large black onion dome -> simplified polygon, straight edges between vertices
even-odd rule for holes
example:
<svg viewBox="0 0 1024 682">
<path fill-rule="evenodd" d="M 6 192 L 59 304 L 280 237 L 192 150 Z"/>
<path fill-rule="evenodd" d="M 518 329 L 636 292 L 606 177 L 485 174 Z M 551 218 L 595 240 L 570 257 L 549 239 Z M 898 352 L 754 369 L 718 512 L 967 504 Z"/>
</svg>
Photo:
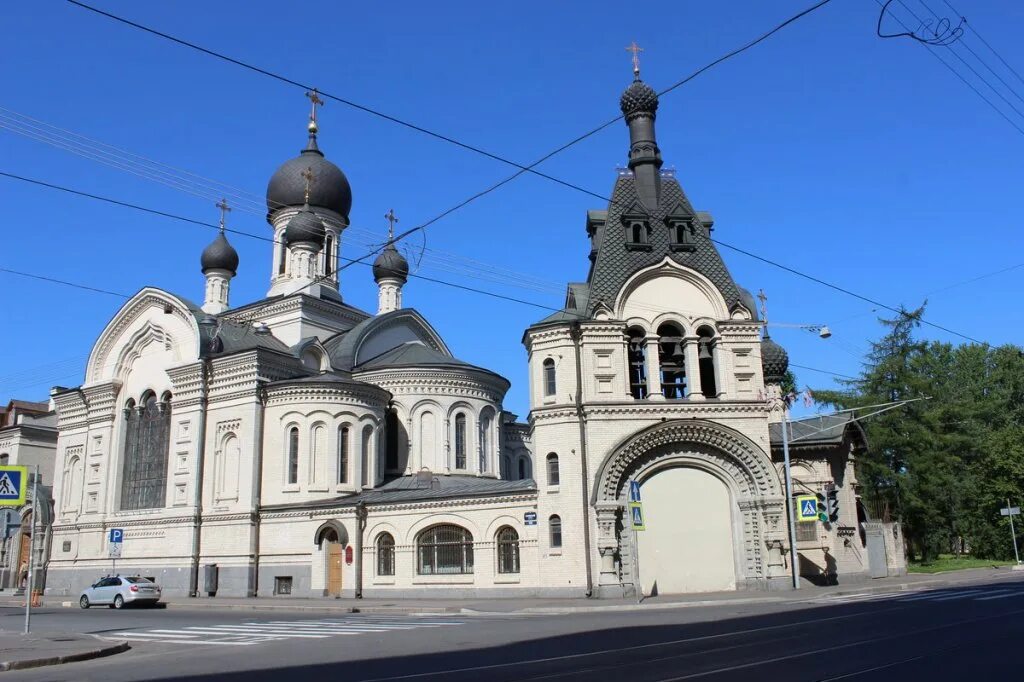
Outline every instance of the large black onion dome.
<svg viewBox="0 0 1024 682">
<path fill-rule="evenodd" d="M 302 242 L 314 244 L 318 246 L 323 246 L 326 234 L 324 226 L 321 220 L 306 204 L 302 209 L 289 220 L 284 233 L 284 242 L 289 245 Z"/>
<path fill-rule="evenodd" d="M 237 252 L 227 240 L 222 231 L 203 251 L 201 255 L 201 267 L 204 274 L 210 270 L 228 270 L 232 276 L 236 275 L 239 262 L 239 257 Z"/>
<path fill-rule="evenodd" d="M 761 361 L 765 384 L 781 384 L 788 370 L 788 354 L 784 348 L 766 335 L 761 342 Z"/>
<path fill-rule="evenodd" d="M 313 178 L 311 182 L 308 203 L 312 206 L 325 208 L 333 211 L 348 219 L 352 203 L 352 194 L 350 185 L 344 173 L 334 164 L 325 158 L 317 146 L 315 135 L 311 135 L 309 145 L 299 156 L 287 161 L 276 170 L 269 182 L 266 194 L 268 213 L 271 215 L 280 208 L 288 206 L 300 206 L 305 203 L 306 179 L 302 174 L 311 169 Z"/>
<path fill-rule="evenodd" d="M 645 114 L 654 117 L 659 103 L 657 93 L 645 83 L 637 79 L 624 91 L 620 99 L 620 108 L 627 121 L 636 116 Z"/>
<path fill-rule="evenodd" d="M 383 278 L 395 278 L 400 279 L 404 282 L 407 278 L 409 267 L 408 263 L 404 256 L 395 248 L 393 243 L 389 243 L 385 249 L 379 254 L 373 265 L 373 273 L 375 281 L 379 283 Z"/>
</svg>

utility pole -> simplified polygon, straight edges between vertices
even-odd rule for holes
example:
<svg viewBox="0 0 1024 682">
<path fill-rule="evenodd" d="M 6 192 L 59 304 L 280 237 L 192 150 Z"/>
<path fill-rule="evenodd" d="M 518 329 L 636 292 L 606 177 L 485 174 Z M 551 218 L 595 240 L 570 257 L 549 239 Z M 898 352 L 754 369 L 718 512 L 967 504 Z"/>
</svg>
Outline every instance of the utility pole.
<svg viewBox="0 0 1024 682">
<path fill-rule="evenodd" d="M 1016 562 L 1018 566 L 1021 564 L 1018 549 L 1013 518 L 1014 514 L 1014 510 L 1010 503 L 1010 499 L 1007 497 L 1007 507 L 1011 533 L 1015 555 Z"/>
<path fill-rule="evenodd" d="M 782 444 L 783 442 L 786 504 L 789 529 L 790 551 L 790 559 L 793 587 L 795 589 L 800 589 L 798 559 L 796 544 L 796 536 L 795 517 L 793 503 L 792 483 L 788 432 L 790 427 L 788 403 L 783 397 Z"/>
</svg>

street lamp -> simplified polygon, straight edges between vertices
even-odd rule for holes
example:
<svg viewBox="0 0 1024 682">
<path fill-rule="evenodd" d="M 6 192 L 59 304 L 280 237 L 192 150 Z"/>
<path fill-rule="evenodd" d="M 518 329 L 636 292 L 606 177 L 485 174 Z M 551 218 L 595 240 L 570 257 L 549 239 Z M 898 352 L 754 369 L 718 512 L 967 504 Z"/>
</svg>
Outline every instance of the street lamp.
<svg viewBox="0 0 1024 682">
<path fill-rule="evenodd" d="M 828 326 L 824 324 L 799 324 L 777 323 L 773 322 L 766 326 L 776 327 L 802 329 L 817 334 L 820 338 L 825 339 L 831 338 L 832 334 Z"/>
</svg>

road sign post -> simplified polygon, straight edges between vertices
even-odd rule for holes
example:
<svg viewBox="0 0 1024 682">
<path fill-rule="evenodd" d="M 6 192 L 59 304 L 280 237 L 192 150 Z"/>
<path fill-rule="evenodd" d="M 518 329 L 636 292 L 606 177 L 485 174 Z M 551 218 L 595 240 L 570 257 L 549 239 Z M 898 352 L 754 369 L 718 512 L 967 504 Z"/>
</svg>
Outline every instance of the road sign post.
<svg viewBox="0 0 1024 682">
<path fill-rule="evenodd" d="M 119 528 L 111 528 L 108 537 L 108 557 L 112 559 L 112 573 L 116 575 L 116 560 L 122 556 L 122 549 L 124 533 L 123 529 Z"/>
<path fill-rule="evenodd" d="M 640 483 L 632 478 L 629 482 L 629 502 L 627 506 L 632 534 L 632 541 L 634 580 L 635 590 L 638 604 L 642 602 L 643 595 L 640 580 L 638 531 L 645 530 L 645 524 L 642 505 Z"/>
<path fill-rule="evenodd" d="M 27 636 L 30 632 L 31 618 L 31 608 L 34 594 L 35 560 L 35 552 L 37 531 L 38 507 L 38 492 L 39 466 L 36 464 L 33 485 L 31 532 L 27 565 L 27 579 L 26 592 L 24 632 Z M 21 499 L 24 503 L 28 479 L 27 467 L 21 467 L 25 473 L 22 479 Z"/>
<path fill-rule="evenodd" d="M 1009 517 L 1011 536 L 1017 565 L 1020 566 L 1021 562 L 1019 555 L 1013 517 L 1020 514 L 1020 508 L 1012 506 L 1008 497 L 1007 499 L 1007 507 L 1000 510 L 1001 511 L 1001 515 Z"/>
<path fill-rule="evenodd" d="M 798 561 L 796 543 L 796 527 L 794 513 L 791 467 L 788 436 L 789 422 L 789 413 L 788 404 L 783 402 L 783 418 L 781 426 L 784 461 L 784 473 L 787 516 L 789 528 L 790 550 L 790 558 L 793 588 L 800 589 Z"/>
</svg>

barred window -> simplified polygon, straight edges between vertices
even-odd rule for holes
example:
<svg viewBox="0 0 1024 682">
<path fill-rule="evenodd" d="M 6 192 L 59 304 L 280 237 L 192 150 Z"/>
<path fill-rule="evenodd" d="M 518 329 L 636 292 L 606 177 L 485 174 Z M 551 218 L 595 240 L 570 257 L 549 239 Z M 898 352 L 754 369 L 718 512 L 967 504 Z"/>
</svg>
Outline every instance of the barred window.
<svg viewBox="0 0 1024 682">
<path fill-rule="evenodd" d="M 393 537 L 390 533 L 384 532 L 379 535 L 376 542 L 377 564 L 377 574 L 380 576 L 391 576 L 395 575 L 395 542 Z"/>
<path fill-rule="evenodd" d="M 455 417 L 455 469 L 465 469 L 467 465 L 466 446 L 466 419 L 465 415 L 460 413 Z"/>
<path fill-rule="evenodd" d="M 289 430 L 288 449 L 287 472 L 287 484 L 295 484 L 298 482 L 299 450 L 299 428 L 293 427 Z"/>
<path fill-rule="evenodd" d="M 350 442 L 349 429 L 347 426 L 343 426 L 338 429 L 338 444 L 337 481 L 340 485 L 348 482 L 349 457 Z"/>
<path fill-rule="evenodd" d="M 124 411 L 126 430 L 124 465 L 122 474 L 121 509 L 128 510 L 156 508 L 165 506 L 171 408 L 171 396 L 166 392 L 159 401 L 151 390 L 142 396 L 141 404 L 137 408 L 131 400 Z"/>
<path fill-rule="evenodd" d="M 549 453 L 546 458 L 547 466 L 547 470 L 548 486 L 559 486 L 560 482 L 559 461 L 557 453 Z"/>
<path fill-rule="evenodd" d="M 550 547 L 555 548 L 562 548 L 562 526 L 560 516 L 556 515 L 552 515 L 549 519 Z"/>
<path fill-rule="evenodd" d="M 469 531 L 458 526 L 445 524 L 432 527 L 420 533 L 417 539 L 417 572 L 421 575 L 448 574 L 473 574 L 473 538 Z"/>
<path fill-rule="evenodd" d="M 497 558 L 498 572 L 501 574 L 518 574 L 520 570 L 519 537 L 515 529 L 508 526 L 500 528 L 496 536 Z"/>
</svg>

